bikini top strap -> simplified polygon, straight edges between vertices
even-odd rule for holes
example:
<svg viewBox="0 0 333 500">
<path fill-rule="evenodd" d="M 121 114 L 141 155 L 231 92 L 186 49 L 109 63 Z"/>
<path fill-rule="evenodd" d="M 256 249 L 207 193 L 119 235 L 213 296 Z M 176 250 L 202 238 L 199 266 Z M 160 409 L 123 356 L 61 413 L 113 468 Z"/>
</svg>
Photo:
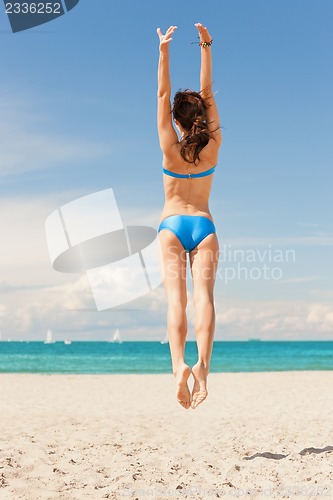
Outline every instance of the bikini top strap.
<svg viewBox="0 0 333 500">
<path fill-rule="evenodd" d="M 200 173 L 179 174 L 175 172 L 163 168 L 163 173 L 172 177 L 179 178 L 195 178 L 204 177 L 210 175 L 215 172 L 216 166 L 216 165 L 210 169 Z"/>
</svg>

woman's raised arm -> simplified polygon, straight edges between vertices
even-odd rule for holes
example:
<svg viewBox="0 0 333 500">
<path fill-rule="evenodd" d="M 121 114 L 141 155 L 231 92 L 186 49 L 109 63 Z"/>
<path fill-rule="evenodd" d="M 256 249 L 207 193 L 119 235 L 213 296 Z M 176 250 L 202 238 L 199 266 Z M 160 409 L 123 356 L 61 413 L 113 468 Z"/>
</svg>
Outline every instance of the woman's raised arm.
<svg viewBox="0 0 333 500">
<path fill-rule="evenodd" d="M 169 64 L 169 44 L 172 39 L 172 35 L 176 29 L 176 26 L 170 26 L 164 35 L 162 33 L 160 28 L 157 29 L 157 33 L 160 39 L 158 73 L 158 91 L 157 95 L 158 101 L 158 131 L 160 146 L 163 152 L 167 153 L 169 148 L 173 146 L 178 141 L 178 137 L 173 125 L 172 120 L 170 96 L 171 94 L 171 88 Z"/>
<path fill-rule="evenodd" d="M 207 109 L 208 127 L 212 133 L 215 140 L 219 147 L 222 142 L 222 135 L 220 127 L 218 111 L 212 88 L 213 87 L 212 72 L 212 39 L 206 27 L 199 23 L 194 24 L 198 30 L 200 39 L 201 53 L 200 85 L 200 91 L 202 96 L 207 102 Z"/>
</svg>

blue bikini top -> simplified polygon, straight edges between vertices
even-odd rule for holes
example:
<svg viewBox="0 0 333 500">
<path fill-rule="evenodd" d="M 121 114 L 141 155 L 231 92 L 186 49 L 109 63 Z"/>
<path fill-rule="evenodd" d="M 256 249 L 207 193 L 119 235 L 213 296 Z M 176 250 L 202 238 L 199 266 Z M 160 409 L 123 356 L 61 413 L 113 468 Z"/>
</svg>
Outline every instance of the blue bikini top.
<svg viewBox="0 0 333 500">
<path fill-rule="evenodd" d="M 195 178 L 204 177 L 210 175 L 215 172 L 216 165 L 210 169 L 200 173 L 196 173 L 180 174 L 173 172 L 164 168 L 163 169 L 163 173 L 172 177 L 179 178 Z"/>
</svg>

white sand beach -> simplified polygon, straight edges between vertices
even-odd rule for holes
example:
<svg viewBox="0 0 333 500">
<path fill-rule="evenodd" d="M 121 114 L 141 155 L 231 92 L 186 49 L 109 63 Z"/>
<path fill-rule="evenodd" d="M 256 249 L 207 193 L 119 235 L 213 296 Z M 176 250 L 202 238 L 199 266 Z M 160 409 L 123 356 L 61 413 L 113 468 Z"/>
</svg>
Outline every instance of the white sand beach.
<svg viewBox="0 0 333 500">
<path fill-rule="evenodd" d="M 134 498 L 140 499 L 193 498 L 222 498 L 231 496 L 241 498 L 333 498 L 333 372 L 315 372 L 236 373 L 209 374 L 208 399 L 196 409 L 185 410 L 175 400 L 175 383 L 172 375 L 67 375 L 1 374 L 0 469 L 0 499 L 16 500 Z"/>
</svg>

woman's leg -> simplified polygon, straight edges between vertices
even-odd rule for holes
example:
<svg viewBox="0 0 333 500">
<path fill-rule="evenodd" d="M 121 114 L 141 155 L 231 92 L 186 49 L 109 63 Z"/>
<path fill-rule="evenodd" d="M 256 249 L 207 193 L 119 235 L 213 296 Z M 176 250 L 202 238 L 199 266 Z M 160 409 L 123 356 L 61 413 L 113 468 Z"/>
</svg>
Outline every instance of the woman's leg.
<svg viewBox="0 0 333 500">
<path fill-rule="evenodd" d="M 193 299 L 195 311 L 195 329 L 198 352 L 198 361 L 192 369 L 193 376 L 195 381 L 192 394 L 192 408 L 196 408 L 207 396 L 207 377 L 209 370 L 213 344 L 215 325 L 215 317 L 214 298 L 213 293 L 218 262 L 219 246 L 216 234 L 210 234 L 199 244 L 197 248 L 190 253 L 190 261 L 193 283 Z"/>
<path fill-rule="evenodd" d="M 168 304 L 167 321 L 169 344 L 172 361 L 172 370 L 177 382 L 177 398 L 180 404 L 187 409 L 190 407 L 190 394 L 187 381 L 191 373 L 190 367 L 186 365 L 184 359 L 186 338 L 187 334 L 187 325 L 186 308 L 187 302 L 186 279 L 186 253 L 182 245 L 176 236 L 170 230 L 162 230 L 159 234 L 159 239 L 161 247 L 163 261 L 162 266 L 163 283 L 166 291 Z"/>
</svg>

